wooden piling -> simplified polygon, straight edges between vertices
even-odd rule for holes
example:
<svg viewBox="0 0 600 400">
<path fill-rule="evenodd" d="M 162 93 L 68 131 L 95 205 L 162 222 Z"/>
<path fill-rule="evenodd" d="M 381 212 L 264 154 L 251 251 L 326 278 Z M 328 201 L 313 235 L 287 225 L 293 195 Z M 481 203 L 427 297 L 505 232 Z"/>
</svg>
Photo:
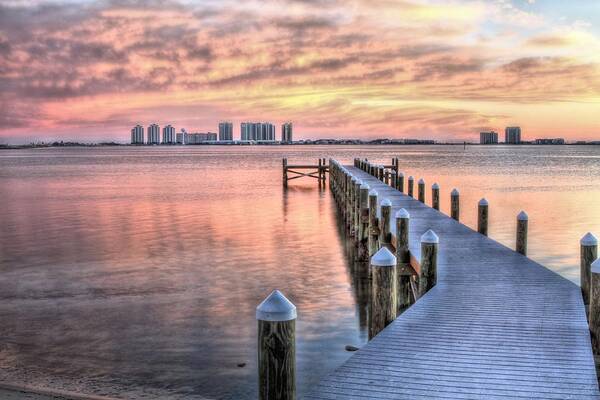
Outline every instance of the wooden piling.
<svg viewBox="0 0 600 400">
<path fill-rule="evenodd" d="M 385 168 L 381 165 L 379 165 L 378 168 L 378 179 L 383 182 L 384 180 L 384 174 Z"/>
<path fill-rule="evenodd" d="M 378 193 L 374 189 L 369 192 L 369 234 L 368 243 L 369 253 L 369 257 L 371 257 L 376 253 L 379 248 L 378 242 L 379 232 L 379 226 L 378 222 L 377 211 Z"/>
<path fill-rule="evenodd" d="M 590 303 L 590 297 L 591 265 L 598 257 L 598 240 L 592 233 L 588 232 L 580 241 L 580 285 L 584 304 L 589 305 Z"/>
<path fill-rule="evenodd" d="M 440 188 L 438 184 L 436 183 L 435 182 L 432 186 L 432 208 L 439 211 L 440 207 Z"/>
<path fill-rule="evenodd" d="M 451 218 L 455 219 L 457 221 L 461 220 L 460 219 L 460 197 L 459 192 L 457 189 L 453 189 L 451 193 Z"/>
<path fill-rule="evenodd" d="M 589 319 L 589 324 L 592 346 L 592 350 L 595 357 L 600 356 L 600 259 L 596 259 L 591 265 L 590 294 Z"/>
<path fill-rule="evenodd" d="M 390 174 L 390 186 L 395 189 L 397 188 L 397 175 L 396 171 L 392 171 Z"/>
<path fill-rule="evenodd" d="M 369 330 L 369 339 L 373 338 L 395 319 L 397 314 L 396 273 L 396 258 L 386 247 L 382 247 L 371 259 L 371 273 L 372 279 L 371 302 L 371 314 Z"/>
<path fill-rule="evenodd" d="M 403 193 L 404 191 L 404 183 L 405 177 L 403 172 L 398 172 L 397 179 L 397 190 L 398 190 Z"/>
<path fill-rule="evenodd" d="M 259 400 L 294 400 L 296 396 L 295 367 L 295 333 L 296 307 L 279 291 L 275 290 L 256 308 L 256 318 L 258 322 L 258 352 Z"/>
<path fill-rule="evenodd" d="M 358 261 L 369 261 L 369 192 L 370 188 L 368 184 L 364 183 L 360 187 L 360 214 L 358 250 L 357 253 Z"/>
<path fill-rule="evenodd" d="M 517 223 L 516 246 L 516 251 L 521 254 L 527 255 L 528 226 L 528 215 L 522 210 L 517 217 Z"/>
<path fill-rule="evenodd" d="M 421 178 L 418 182 L 418 200 L 423 203 L 425 203 L 425 182 L 423 178 Z"/>
<path fill-rule="evenodd" d="M 288 186 L 287 166 L 287 158 L 283 158 L 282 162 L 283 170 L 283 186 L 286 187 Z"/>
<path fill-rule="evenodd" d="M 413 176 L 409 176 L 408 181 L 408 196 L 414 197 L 414 180 Z"/>
<path fill-rule="evenodd" d="M 384 183 L 387 185 L 389 185 L 390 179 L 390 172 L 388 170 L 384 170 Z"/>
<path fill-rule="evenodd" d="M 353 191 L 354 195 L 353 210 L 353 233 L 355 241 L 358 242 L 360 238 L 359 236 L 360 214 L 360 188 L 363 182 L 358 178 L 355 183 L 354 189 Z"/>
<path fill-rule="evenodd" d="M 380 205 L 381 216 L 380 225 L 380 246 L 391 244 L 392 233 L 391 232 L 391 212 L 392 204 L 389 199 L 384 199 Z"/>
<path fill-rule="evenodd" d="M 483 235 L 488 236 L 489 205 L 487 200 L 484 198 L 479 201 L 478 206 L 478 232 Z"/>
<path fill-rule="evenodd" d="M 419 280 L 419 298 L 421 297 L 437 284 L 437 259 L 439 239 L 433 230 L 429 230 L 421 236 L 421 254 Z"/>
<path fill-rule="evenodd" d="M 409 235 L 409 222 L 410 216 L 407 210 L 402 208 L 395 214 L 396 222 L 396 235 L 397 283 L 397 315 L 400 315 L 405 309 L 411 305 L 412 301 L 411 284 L 410 279 L 413 274 L 413 270 L 410 264 Z"/>
</svg>

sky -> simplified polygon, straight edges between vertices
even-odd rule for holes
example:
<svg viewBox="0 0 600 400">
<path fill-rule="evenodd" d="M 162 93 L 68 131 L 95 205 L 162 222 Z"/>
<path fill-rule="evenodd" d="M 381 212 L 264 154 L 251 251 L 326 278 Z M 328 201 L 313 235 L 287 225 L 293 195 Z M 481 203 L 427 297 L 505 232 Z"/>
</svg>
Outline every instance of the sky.
<svg viewBox="0 0 600 400">
<path fill-rule="evenodd" d="M 380 0 L 143 1 L 139 0 L 69 1 L 0 0 L 0 143 L 22 143 L 41 140 L 128 141 L 133 125 L 166 124 L 192 132 L 216 131 L 219 120 L 234 121 L 234 137 L 239 137 L 240 121 L 294 122 L 294 139 L 321 138 L 429 138 L 448 141 L 477 140 L 480 130 L 494 129 L 502 134 L 506 125 L 521 125 L 525 140 L 548 136 L 600 141 L 600 0 L 488 0 L 484 1 Z"/>
</svg>

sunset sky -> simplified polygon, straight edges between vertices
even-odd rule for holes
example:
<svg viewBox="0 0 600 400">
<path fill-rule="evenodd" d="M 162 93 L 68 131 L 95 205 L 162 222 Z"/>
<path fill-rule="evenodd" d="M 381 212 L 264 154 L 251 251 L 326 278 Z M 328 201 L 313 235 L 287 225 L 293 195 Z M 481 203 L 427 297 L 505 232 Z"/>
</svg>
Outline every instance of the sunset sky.
<svg viewBox="0 0 600 400">
<path fill-rule="evenodd" d="M 170 124 L 188 131 L 216 131 L 219 120 L 234 121 L 234 137 L 238 138 L 240 121 L 294 122 L 294 139 L 329 137 L 374 138 L 378 137 L 431 138 L 442 140 L 477 140 L 479 130 L 492 128 L 502 133 L 506 125 L 521 125 L 525 140 L 540 137 L 564 137 L 568 139 L 600 139 L 600 0 L 499 0 L 477 1 L 390 0 L 168 1 L 36 1 L 0 0 L 0 143 L 17 143 L 35 140 L 74 139 L 82 141 L 113 140 L 127 142 L 132 125 Z"/>
</svg>

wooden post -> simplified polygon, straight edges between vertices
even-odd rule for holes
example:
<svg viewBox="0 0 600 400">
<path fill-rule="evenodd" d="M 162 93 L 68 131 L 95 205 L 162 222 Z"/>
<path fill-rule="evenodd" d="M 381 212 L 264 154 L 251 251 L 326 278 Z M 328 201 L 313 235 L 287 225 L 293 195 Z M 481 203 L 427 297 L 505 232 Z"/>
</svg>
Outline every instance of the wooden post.
<svg viewBox="0 0 600 400">
<path fill-rule="evenodd" d="M 408 181 L 408 192 L 407 194 L 412 197 L 414 197 L 414 180 L 413 176 L 409 176 Z"/>
<path fill-rule="evenodd" d="M 287 158 L 283 158 L 282 162 L 283 166 L 283 186 L 286 187 L 287 187 L 288 183 L 287 168 Z"/>
<path fill-rule="evenodd" d="M 323 159 L 319 158 L 318 165 L 318 182 L 320 186 L 322 179 L 322 160 Z"/>
<path fill-rule="evenodd" d="M 428 230 L 421 238 L 421 256 L 419 280 L 419 298 L 421 297 L 437 284 L 437 258 L 439 239 L 433 230 Z"/>
<path fill-rule="evenodd" d="M 397 175 L 396 171 L 392 171 L 390 174 L 390 186 L 395 189 L 397 188 Z"/>
<path fill-rule="evenodd" d="M 326 160 L 324 157 L 322 160 L 322 169 L 323 167 L 322 177 L 323 185 L 325 185 L 326 177 Z"/>
<path fill-rule="evenodd" d="M 389 199 L 384 199 L 380 205 L 381 214 L 380 227 L 380 246 L 391 244 L 391 212 L 392 204 Z"/>
<path fill-rule="evenodd" d="M 598 257 L 598 240 L 592 233 L 588 232 L 580 241 L 580 283 L 584 304 L 590 304 L 590 291 L 591 269 L 591 265 Z"/>
<path fill-rule="evenodd" d="M 396 213 L 396 247 L 397 269 L 397 314 L 400 315 L 406 308 L 410 306 L 412 297 L 411 292 L 411 285 L 410 281 L 413 271 L 410 262 L 409 237 L 409 222 L 410 216 L 407 210 L 403 208 Z"/>
<path fill-rule="evenodd" d="M 439 211 L 440 207 L 440 188 L 438 184 L 436 183 L 435 182 L 432 186 L 432 208 Z"/>
<path fill-rule="evenodd" d="M 389 185 L 390 179 L 390 175 L 389 171 L 384 169 L 384 183 L 387 185 Z"/>
<path fill-rule="evenodd" d="M 592 345 L 592 350 L 595 357 L 600 356 L 600 259 L 594 261 L 591 265 L 590 299 L 589 316 L 589 323 Z"/>
<path fill-rule="evenodd" d="M 488 201 L 483 197 L 478 204 L 478 232 L 483 235 L 488 236 L 488 223 L 489 209 L 489 205 Z"/>
<path fill-rule="evenodd" d="M 377 251 L 379 247 L 378 245 L 379 229 L 377 211 L 378 194 L 373 188 L 369 193 L 369 234 L 368 243 L 369 253 L 369 257 L 372 257 Z"/>
<path fill-rule="evenodd" d="M 381 165 L 380 164 L 378 168 L 379 170 L 378 175 L 378 179 L 383 182 L 384 180 L 384 172 L 385 170 L 383 166 Z"/>
<path fill-rule="evenodd" d="M 256 308 L 256 318 L 258 322 L 258 361 L 259 383 L 259 400 L 294 400 L 296 396 L 295 371 L 295 333 L 296 307 L 279 291 L 275 290 Z"/>
<path fill-rule="evenodd" d="M 369 192 L 370 188 L 368 184 L 364 183 L 360 187 L 360 214 L 358 251 L 357 252 L 359 261 L 369 261 Z"/>
<path fill-rule="evenodd" d="M 397 189 L 401 192 L 403 193 L 404 191 L 404 173 L 402 172 L 398 172 L 397 181 Z"/>
<path fill-rule="evenodd" d="M 396 277 L 396 258 L 386 247 L 382 247 L 371 259 L 372 288 L 371 303 L 371 314 L 369 330 L 369 339 L 372 339 L 396 318 L 397 312 Z"/>
<path fill-rule="evenodd" d="M 453 189 L 451 193 L 451 218 L 455 219 L 457 221 L 461 220 L 460 219 L 460 203 L 459 196 L 460 198 L 459 192 L 457 189 Z"/>
<path fill-rule="evenodd" d="M 418 200 L 423 203 L 425 203 L 425 182 L 423 178 L 421 178 L 418 182 Z"/>
<path fill-rule="evenodd" d="M 528 225 L 528 215 L 522 210 L 517 217 L 517 224 L 516 247 L 516 251 L 521 254 L 526 255 L 527 253 L 527 247 Z"/>
<path fill-rule="evenodd" d="M 355 183 L 354 191 L 353 216 L 353 228 L 354 238 L 357 243 L 360 238 L 359 236 L 360 216 L 360 188 L 363 182 L 358 178 Z"/>
</svg>

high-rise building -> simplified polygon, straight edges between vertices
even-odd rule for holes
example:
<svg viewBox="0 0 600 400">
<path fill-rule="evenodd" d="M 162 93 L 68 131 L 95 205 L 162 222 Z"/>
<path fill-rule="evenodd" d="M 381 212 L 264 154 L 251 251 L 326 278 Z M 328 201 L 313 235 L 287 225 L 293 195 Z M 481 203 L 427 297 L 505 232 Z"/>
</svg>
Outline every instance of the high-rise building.
<svg viewBox="0 0 600 400">
<path fill-rule="evenodd" d="M 163 127 L 163 138 L 162 143 L 165 144 L 174 144 L 176 143 L 175 130 L 171 125 L 166 125 L 168 126 Z"/>
<path fill-rule="evenodd" d="M 138 124 L 133 128 L 131 130 L 131 144 L 144 144 L 144 127 Z"/>
<path fill-rule="evenodd" d="M 505 130 L 505 143 L 508 144 L 520 144 L 521 142 L 521 128 L 519 127 L 506 127 Z"/>
<path fill-rule="evenodd" d="M 498 133 L 494 131 L 483 131 L 485 132 L 480 132 L 480 144 L 498 144 Z"/>
<path fill-rule="evenodd" d="M 176 136 L 176 143 L 179 144 L 185 144 L 185 139 L 186 133 L 184 129 L 182 129 L 181 132 L 177 133 Z"/>
<path fill-rule="evenodd" d="M 286 122 L 288 123 L 284 123 L 281 127 L 281 142 L 284 143 L 291 143 L 293 142 L 292 129 L 292 123 L 290 122 Z"/>
<path fill-rule="evenodd" d="M 151 124 L 148 128 L 147 135 L 147 144 L 159 144 L 160 142 L 160 129 L 159 125 L 155 124 Z"/>
<path fill-rule="evenodd" d="M 275 125 L 266 122 L 262 123 L 244 122 L 241 125 L 241 140 L 246 141 L 275 141 Z"/>
<path fill-rule="evenodd" d="M 232 141 L 233 139 L 233 123 L 229 122 L 220 122 L 219 125 L 219 141 Z"/>
<path fill-rule="evenodd" d="M 184 137 L 185 144 L 200 144 L 204 142 L 211 141 L 216 141 L 217 139 L 217 133 L 208 132 L 206 133 L 193 133 L 185 134 Z"/>
</svg>

